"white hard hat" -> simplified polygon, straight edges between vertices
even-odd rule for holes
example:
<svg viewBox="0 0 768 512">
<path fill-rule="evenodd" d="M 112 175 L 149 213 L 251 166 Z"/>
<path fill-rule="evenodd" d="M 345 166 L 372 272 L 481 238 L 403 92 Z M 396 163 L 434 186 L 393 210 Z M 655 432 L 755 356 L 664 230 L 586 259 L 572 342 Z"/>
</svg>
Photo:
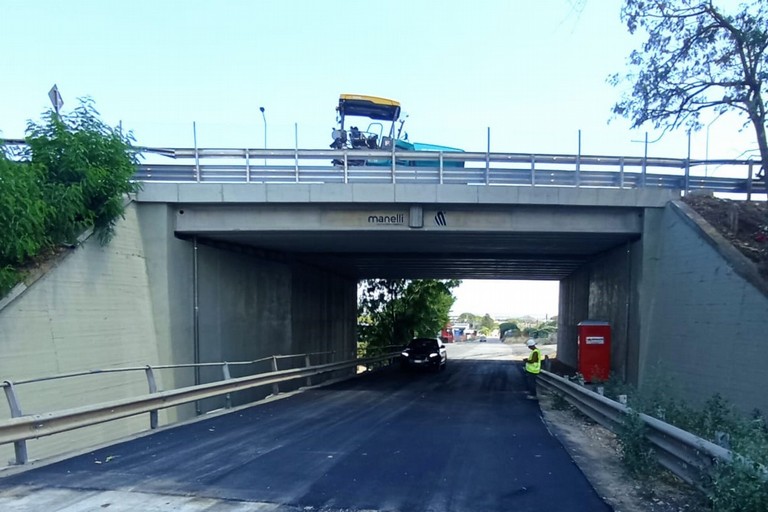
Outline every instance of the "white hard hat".
<svg viewBox="0 0 768 512">
<path fill-rule="evenodd" d="M 533 339 L 528 339 L 526 343 L 527 346 L 530 347 L 534 346 L 536 345 L 536 341 Z"/>
</svg>

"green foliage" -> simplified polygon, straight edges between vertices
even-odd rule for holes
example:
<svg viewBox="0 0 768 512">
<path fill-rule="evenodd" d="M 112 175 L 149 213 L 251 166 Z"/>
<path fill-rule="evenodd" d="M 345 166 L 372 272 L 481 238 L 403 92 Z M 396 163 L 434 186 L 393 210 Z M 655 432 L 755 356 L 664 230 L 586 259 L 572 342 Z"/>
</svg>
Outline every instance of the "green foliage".
<svg viewBox="0 0 768 512">
<path fill-rule="evenodd" d="M 367 348 L 391 345 L 405 345 L 413 336 L 434 337 L 448 323 L 450 309 L 455 299 L 450 291 L 461 283 L 455 280 L 425 280 L 380 279 L 364 281 L 361 286 L 358 308 L 359 326 L 359 341 L 366 344 Z"/>
<path fill-rule="evenodd" d="M 763 512 L 768 510 L 768 480 L 765 476 L 764 469 L 757 464 L 738 460 L 731 463 L 717 463 L 710 487 L 710 499 L 714 512 Z"/>
<path fill-rule="evenodd" d="M 138 184 L 131 181 L 136 169 L 137 160 L 136 153 L 131 144 L 134 140 L 133 135 L 108 126 L 100 120 L 92 100 L 80 99 L 80 105 L 69 115 L 59 115 L 50 110 L 44 114 L 42 123 L 30 122 L 27 127 L 28 158 L 43 170 L 45 184 L 43 189 L 46 200 L 57 213 L 49 218 L 49 232 L 52 239 L 58 242 L 72 242 L 85 228 L 93 226 L 100 241 L 105 244 L 113 236 L 115 223 L 123 213 L 123 195 L 138 191 Z"/>
<path fill-rule="evenodd" d="M 5 295 L 22 279 L 21 274 L 9 265 L 0 268 L 0 297 Z"/>
<path fill-rule="evenodd" d="M 629 60 L 630 72 L 624 76 L 614 75 L 608 80 L 614 85 L 629 81 L 631 88 L 614 107 L 614 113 L 631 119 L 636 128 L 647 122 L 670 129 L 685 125 L 693 129 L 701 129 L 700 112 L 710 110 L 718 114 L 733 112 L 744 115 L 755 131 L 762 162 L 762 170 L 768 169 L 768 142 L 766 138 L 766 93 L 768 89 L 768 3 L 763 0 L 746 1 L 731 10 L 708 0 L 672 0 L 661 2 L 648 2 L 644 0 L 626 0 L 622 9 L 622 18 L 631 33 L 642 32 L 646 40 L 639 49 L 632 52 Z"/>
<path fill-rule="evenodd" d="M 721 395 L 714 395 L 698 408 L 675 398 L 672 384 L 661 376 L 655 385 L 638 392 L 629 387 L 609 380 L 605 390 L 611 394 L 625 394 L 629 396 L 629 404 L 633 411 L 627 418 L 619 435 L 623 459 L 629 470 L 639 476 L 647 474 L 642 470 L 652 452 L 644 440 L 646 430 L 640 421 L 639 412 L 644 412 L 710 441 L 723 444 L 735 454 L 732 462 L 719 461 L 705 486 L 714 511 L 722 512 L 761 512 L 768 509 L 768 480 L 764 469 L 768 464 L 768 425 L 762 414 L 756 410 L 748 418 L 736 411 Z"/>
<path fill-rule="evenodd" d="M 505 333 L 511 334 L 515 334 L 520 331 L 518 326 L 516 322 L 510 321 L 505 321 L 507 322 L 502 322 L 499 326 L 500 337 L 504 337 Z"/>
<path fill-rule="evenodd" d="M 646 476 L 651 474 L 656 468 L 656 464 L 653 451 L 649 442 L 646 437 L 647 428 L 639 413 L 631 409 L 624 419 L 622 425 L 618 433 L 618 437 L 620 448 L 622 461 L 630 472 L 636 476 Z"/>
<path fill-rule="evenodd" d="M 524 329 L 524 335 L 529 337 L 546 339 L 553 333 L 557 332 L 557 323 L 550 320 L 546 322 L 540 323 L 528 328 Z"/>
<path fill-rule="evenodd" d="M 137 157 L 131 145 L 133 135 L 108 126 L 101 121 L 91 99 L 83 99 L 71 114 L 60 115 L 50 110 L 44 114 L 42 123 L 29 122 L 27 127 L 26 148 L 9 159 L 6 152 L 0 151 L 0 229 L 0 295 L 4 295 L 21 277 L 21 268 L 58 244 L 73 243 L 84 230 L 92 226 L 99 240 L 104 244 L 112 237 L 116 220 L 123 215 L 123 195 L 138 191 L 138 184 L 131 181 L 135 173 Z"/>
<path fill-rule="evenodd" d="M 479 321 L 479 330 L 485 334 L 488 334 L 495 329 L 496 323 L 490 315 L 486 313 Z M 478 323 L 475 324 L 477 327 Z"/>
<path fill-rule="evenodd" d="M 41 171 L 39 167 L 25 163 L 13 162 L 0 153 L 0 225 L 4 226 L 0 234 L 0 265 L 17 265 L 32 257 L 49 244 L 46 229 L 47 220 L 52 214 L 50 207 L 43 198 L 43 184 Z"/>
</svg>

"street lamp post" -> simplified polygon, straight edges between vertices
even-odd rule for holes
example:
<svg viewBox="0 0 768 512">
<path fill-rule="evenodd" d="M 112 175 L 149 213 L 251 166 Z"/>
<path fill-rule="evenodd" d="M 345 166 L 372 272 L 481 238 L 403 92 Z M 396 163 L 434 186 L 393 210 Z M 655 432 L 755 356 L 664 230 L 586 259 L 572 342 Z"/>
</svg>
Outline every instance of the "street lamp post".
<svg viewBox="0 0 768 512">
<path fill-rule="evenodd" d="M 640 184 L 641 188 L 645 186 L 645 181 L 647 168 L 648 152 L 648 148 L 649 144 L 653 144 L 660 141 L 664 135 L 665 135 L 666 131 L 662 132 L 655 140 L 649 141 L 648 138 L 648 133 L 646 130 L 644 140 L 631 140 L 631 142 L 638 143 L 644 143 L 644 153 L 641 173 Z"/>
<path fill-rule="evenodd" d="M 720 118 L 720 114 L 708 123 L 706 127 L 705 155 L 705 176 L 708 176 L 709 160 L 709 149 L 710 131 L 710 127 Z"/>
<path fill-rule="evenodd" d="M 267 123 L 265 115 L 265 109 L 262 105 L 259 109 L 262 115 L 264 127 L 264 148 L 266 151 L 267 147 Z M 266 156 L 265 154 L 264 165 L 266 166 L 267 162 L 266 160 Z"/>
</svg>

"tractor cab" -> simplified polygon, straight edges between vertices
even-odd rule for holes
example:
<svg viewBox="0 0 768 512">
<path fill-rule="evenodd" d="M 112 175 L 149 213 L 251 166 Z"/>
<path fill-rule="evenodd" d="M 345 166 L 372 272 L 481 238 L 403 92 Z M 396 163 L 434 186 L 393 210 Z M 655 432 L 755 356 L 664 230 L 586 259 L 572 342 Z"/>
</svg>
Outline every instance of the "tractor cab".
<svg viewBox="0 0 768 512">
<path fill-rule="evenodd" d="M 373 150 L 393 151 L 393 143 L 396 150 L 417 151 L 462 151 L 458 149 L 427 144 L 409 143 L 407 134 L 403 134 L 403 126 L 406 119 L 401 119 L 401 104 L 394 100 L 372 96 L 349 94 L 341 94 L 336 108 L 338 127 L 332 131 L 333 142 L 329 146 L 334 149 Z M 348 160 L 348 165 L 371 165 L 376 166 L 391 165 L 391 160 L 356 160 Z M 419 166 L 436 166 L 438 162 L 426 161 L 402 161 L 398 159 L 398 165 Z M 463 162 L 450 162 L 447 166 L 463 166 Z M 336 159 L 332 162 L 336 165 L 344 165 L 341 160 Z"/>
<path fill-rule="evenodd" d="M 340 126 L 332 131 L 333 142 L 330 147 L 336 149 L 391 149 L 392 140 L 398 138 L 402 130 L 403 123 L 400 119 L 401 108 L 399 102 L 393 100 L 371 96 L 346 94 L 341 94 L 337 108 L 337 121 Z M 397 127 L 397 138 L 395 131 Z"/>
</svg>

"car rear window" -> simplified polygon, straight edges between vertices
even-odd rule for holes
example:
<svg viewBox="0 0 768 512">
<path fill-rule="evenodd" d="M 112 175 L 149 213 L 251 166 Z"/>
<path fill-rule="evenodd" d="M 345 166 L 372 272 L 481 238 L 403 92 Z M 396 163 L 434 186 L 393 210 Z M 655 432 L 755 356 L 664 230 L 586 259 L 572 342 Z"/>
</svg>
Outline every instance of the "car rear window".
<svg viewBox="0 0 768 512">
<path fill-rule="evenodd" d="M 410 342 L 409 347 L 416 349 L 430 349 L 437 348 L 437 341 L 430 339 L 415 339 Z"/>
</svg>

